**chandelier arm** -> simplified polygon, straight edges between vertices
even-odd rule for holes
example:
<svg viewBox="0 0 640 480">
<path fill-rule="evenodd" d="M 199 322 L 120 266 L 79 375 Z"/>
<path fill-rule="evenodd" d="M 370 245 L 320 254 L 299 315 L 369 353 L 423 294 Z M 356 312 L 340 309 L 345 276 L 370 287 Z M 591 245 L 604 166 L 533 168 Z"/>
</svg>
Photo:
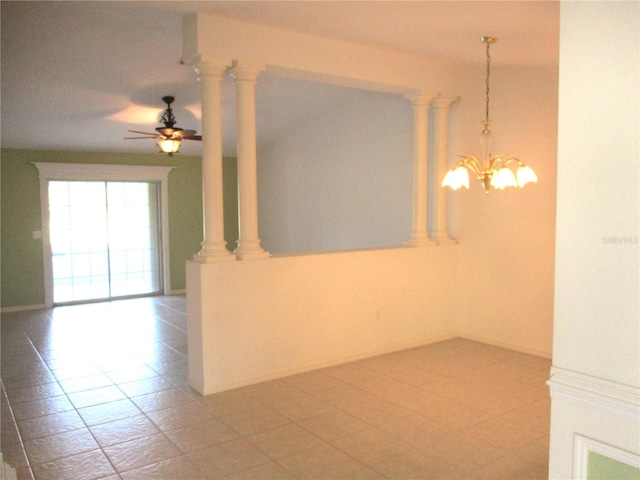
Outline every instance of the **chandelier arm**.
<svg viewBox="0 0 640 480">
<path fill-rule="evenodd" d="M 511 163 L 515 162 L 519 165 L 522 165 L 522 162 L 517 158 L 513 157 L 506 160 L 503 160 L 503 164 L 506 166 L 510 164 Z"/>
<path fill-rule="evenodd" d="M 488 166 L 488 168 L 492 170 L 496 170 L 498 164 L 502 163 L 503 166 L 506 166 L 506 164 L 504 160 L 503 161 L 504 155 L 496 155 L 490 159 Z"/>
<path fill-rule="evenodd" d="M 462 162 L 463 165 L 473 173 L 478 176 L 484 169 L 484 168 L 478 158 L 474 155 L 468 152 L 467 151 L 467 155 Z"/>
</svg>

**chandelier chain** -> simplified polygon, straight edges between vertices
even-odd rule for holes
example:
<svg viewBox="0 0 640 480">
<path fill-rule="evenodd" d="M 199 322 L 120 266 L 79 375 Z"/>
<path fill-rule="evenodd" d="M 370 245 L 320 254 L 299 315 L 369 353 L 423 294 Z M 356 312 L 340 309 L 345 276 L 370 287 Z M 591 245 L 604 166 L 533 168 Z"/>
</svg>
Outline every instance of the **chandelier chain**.
<svg viewBox="0 0 640 480">
<path fill-rule="evenodd" d="M 486 47 L 486 59 L 487 57 L 486 66 L 486 103 L 485 120 L 489 122 L 489 105 L 490 83 L 490 65 L 491 61 L 490 54 L 490 46 L 491 42 L 487 42 Z"/>
</svg>

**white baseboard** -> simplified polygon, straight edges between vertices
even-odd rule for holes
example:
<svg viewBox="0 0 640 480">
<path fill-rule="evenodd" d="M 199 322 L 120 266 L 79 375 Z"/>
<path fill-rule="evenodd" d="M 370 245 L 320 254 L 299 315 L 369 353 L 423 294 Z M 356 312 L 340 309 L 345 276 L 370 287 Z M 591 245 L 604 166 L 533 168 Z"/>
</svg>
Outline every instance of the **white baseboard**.
<svg viewBox="0 0 640 480">
<path fill-rule="evenodd" d="M 545 351 L 541 351 L 520 345 L 517 345 L 493 340 L 488 338 L 472 335 L 464 334 L 460 334 L 460 337 L 465 339 L 487 344 L 490 345 L 507 349 L 531 355 L 548 359 L 552 359 L 552 353 Z"/>
<path fill-rule="evenodd" d="M 46 308 L 44 304 L 38 304 L 34 305 L 15 306 L 9 307 L 3 307 L 0 309 L 0 313 L 7 313 L 25 311 L 37 310 L 41 310 Z"/>
</svg>

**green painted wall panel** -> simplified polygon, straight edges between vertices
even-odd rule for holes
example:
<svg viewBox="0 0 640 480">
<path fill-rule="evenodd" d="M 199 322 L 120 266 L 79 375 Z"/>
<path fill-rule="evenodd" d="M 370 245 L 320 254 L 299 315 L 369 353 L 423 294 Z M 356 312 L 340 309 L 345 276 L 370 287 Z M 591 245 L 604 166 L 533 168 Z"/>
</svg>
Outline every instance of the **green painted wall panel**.
<svg viewBox="0 0 640 480">
<path fill-rule="evenodd" d="M 171 290 L 182 290 L 186 287 L 185 264 L 201 247 L 203 225 L 202 204 L 201 162 L 200 157 L 177 155 L 172 157 L 158 154 L 132 154 L 101 152 L 72 152 L 2 149 L 0 160 L 0 286 L 2 307 L 40 305 L 44 303 L 44 291 L 42 247 L 41 240 L 33 239 L 32 232 L 42 230 L 41 223 L 38 173 L 32 162 L 45 162 L 169 166 L 175 167 L 169 175 L 169 231 Z M 225 239 L 234 249 L 237 236 L 237 196 L 235 159 L 224 159 L 224 180 L 230 184 L 225 188 Z"/>
<path fill-rule="evenodd" d="M 640 469 L 619 461 L 594 452 L 589 452 L 588 456 L 587 475 L 588 480 L 640 480 Z"/>
</svg>

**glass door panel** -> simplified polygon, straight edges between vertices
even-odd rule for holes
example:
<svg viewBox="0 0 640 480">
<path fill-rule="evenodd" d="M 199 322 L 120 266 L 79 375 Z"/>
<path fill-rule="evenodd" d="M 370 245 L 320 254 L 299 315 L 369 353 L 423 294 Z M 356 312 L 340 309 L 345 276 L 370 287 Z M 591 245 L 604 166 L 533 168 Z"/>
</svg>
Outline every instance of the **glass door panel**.
<svg viewBox="0 0 640 480">
<path fill-rule="evenodd" d="M 53 299 L 56 304 L 156 293 L 161 290 L 160 254 L 158 228 L 158 184 L 143 182 L 107 182 L 49 181 L 50 226 L 54 293 Z"/>
</svg>

